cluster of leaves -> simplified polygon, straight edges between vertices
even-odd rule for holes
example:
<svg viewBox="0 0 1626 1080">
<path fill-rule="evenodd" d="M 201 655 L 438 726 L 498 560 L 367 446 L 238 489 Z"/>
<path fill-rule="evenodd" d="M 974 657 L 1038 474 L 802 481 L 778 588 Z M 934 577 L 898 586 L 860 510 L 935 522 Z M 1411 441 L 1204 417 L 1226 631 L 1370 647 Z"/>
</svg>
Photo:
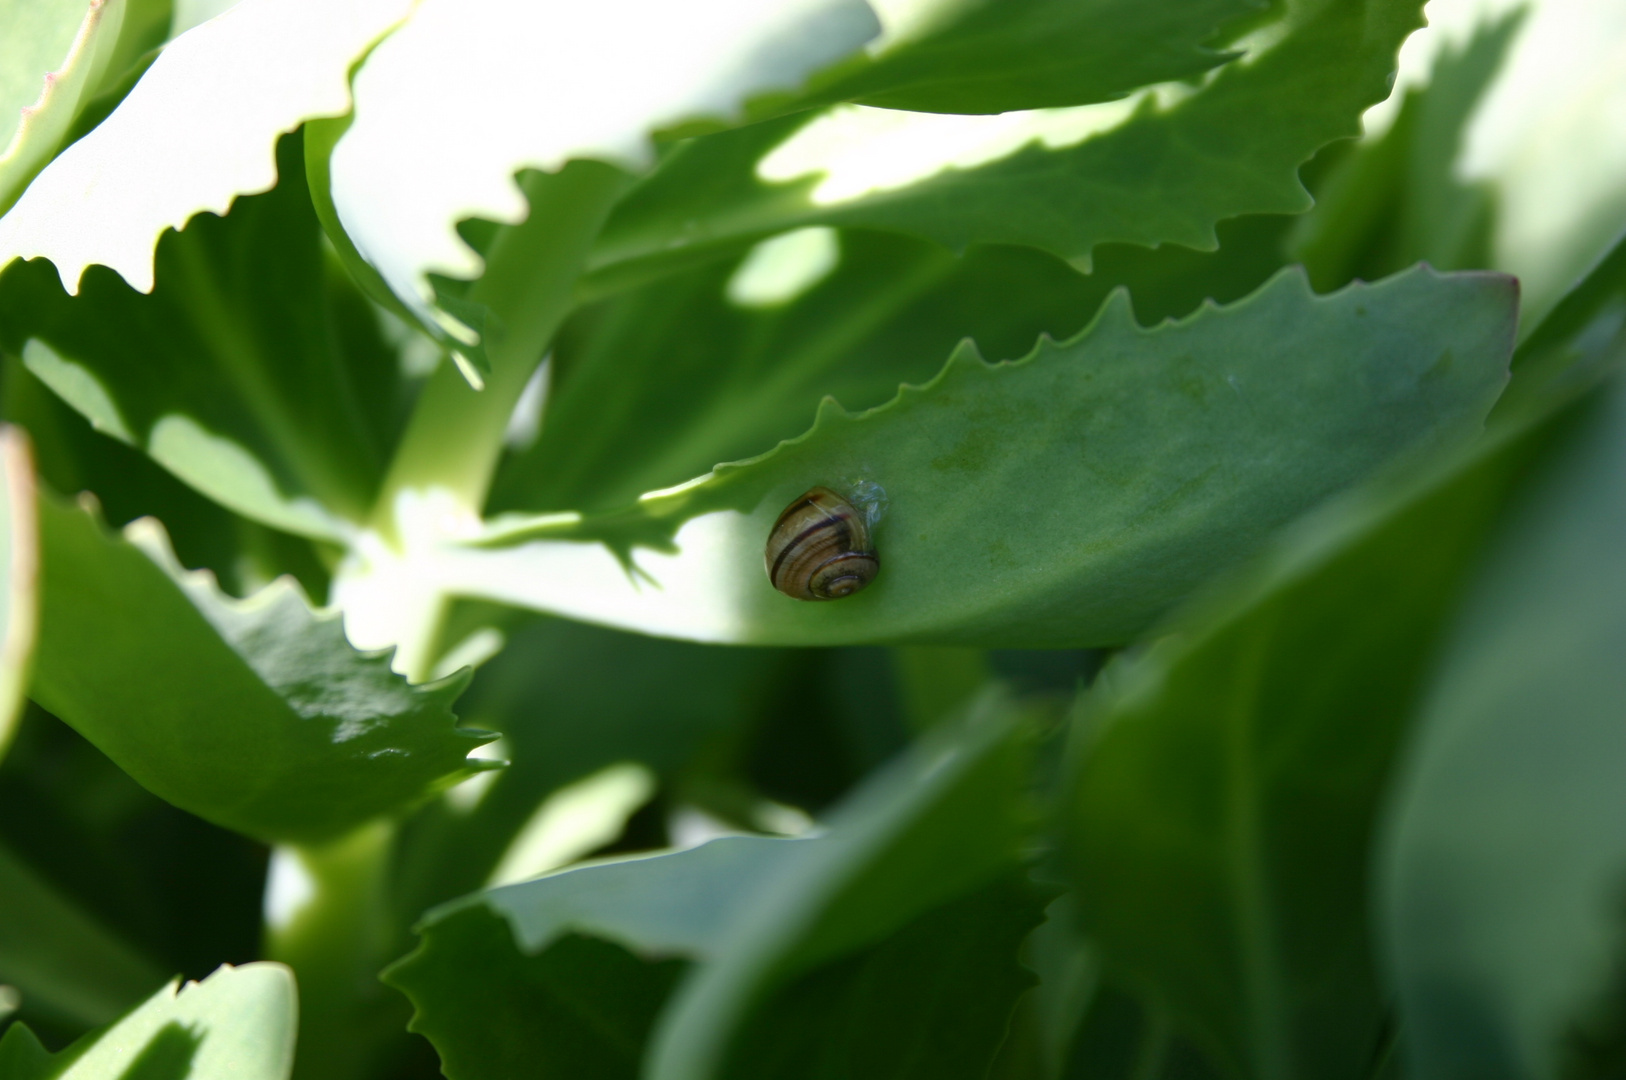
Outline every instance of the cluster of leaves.
<svg viewBox="0 0 1626 1080">
<path fill-rule="evenodd" d="M 1363 111 L 1386 97 L 1422 0 L 1076 0 L 539 5 L 507 0 L 244 0 L 221 13 L 163 0 L 0 0 L 0 573 L 0 1022 L 0 1080 L 246 1077 L 960 1078 L 1610 1077 L 1626 1055 L 1626 782 L 1626 569 L 1626 242 L 1522 327 L 1518 283 L 1495 271 L 1496 197 L 1453 170 L 1465 126 L 1521 25 L 1508 18 L 1442 58 L 1384 136 L 1355 143 Z M 767 584 L 761 550 L 782 507 L 816 483 L 867 501 L 884 570 L 866 591 L 833 604 L 795 602 Z"/>
</svg>

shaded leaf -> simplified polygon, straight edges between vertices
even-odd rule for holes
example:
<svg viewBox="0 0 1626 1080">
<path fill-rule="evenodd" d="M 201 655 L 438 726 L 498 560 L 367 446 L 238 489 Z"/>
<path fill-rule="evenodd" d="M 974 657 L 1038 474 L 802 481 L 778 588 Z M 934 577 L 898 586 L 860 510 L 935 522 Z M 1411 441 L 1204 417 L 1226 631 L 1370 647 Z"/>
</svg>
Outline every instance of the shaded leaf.
<svg viewBox="0 0 1626 1080">
<path fill-rule="evenodd" d="M 1019 363 L 991 366 L 962 349 L 934 381 L 856 418 L 827 401 L 810 433 L 755 460 L 723 466 L 682 488 L 649 496 L 624 514 L 517 524 L 491 541 L 506 546 L 447 558 L 443 572 L 456 590 L 660 634 L 749 643 L 908 641 L 1047 647 L 1121 643 L 1218 570 L 1241 559 L 1275 528 L 1403 451 L 1451 443 L 1473 433 L 1501 386 L 1512 330 L 1512 295 L 1506 278 L 1440 275 L 1422 270 L 1315 298 L 1299 274 L 1282 274 L 1244 302 L 1145 331 L 1135 324 L 1121 293 L 1077 339 L 1045 344 Z M 772 590 L 762 569 L 761 548 L 779 510 L 816 483 L 854 489 L 862 481 L 880 485 L 888 506 L 875 531 L 883 569 L 872 587 L 836 604 L 797 603 Z M 599 538 L 629 554 L 639 573 L 629 576 L 608 548 L 581 541 Z M 670 539 L 677 554 L 632 550 Z"/>
<path fill-rule="evenodd" d="M 303 183 L 300 138 L 290 137 L 280 144 L 280 167 L 290 180 L 266 195 L 241 199 L 227 218 L 199 217 L 158 245 L 159 286 L 143 296 L 103 268 L 87 273 L 79 297 L 67 297 L 44 262 L 15 266 L 0 281 L 0 330 L 33 372 L 102 431 L 132 443 L 210 498 L 268 525 L 306 535 L 341 540 L 368 511 L 400 422 L 399 406 L 406 393 L 392 352 L 382 343 L 373 315 L 345 281 L 329 274 L 320 247 L 320 232 Z"/>
<path fill-rule="evenodd" d="M 1402 1002 L 1405 1052 L 1415 1074 L 1443 1077 L 1555 1077 L 1566 1038 L 1608 987 L 1621 937 L 1620 907 L 1626 895 L 1626 843 L 1617 824 L 1626 813 L 1626 736 L 1619 719 L 1626 692 L 1618 657 L 1626 636 L 1626 581 L 1616 556 L 1626 538 L 1626 507 L 1618 484 L 1626 461 L 1626 395 L 1617 381 L 1595 394 L 1569 425 L 1559 449 L 1528 481 L 1457 619 L 1393 801 L 1391 825 L 1379 858 L 1385 954 Z"/>
<path fill-rule="evenodd" d="M 1081 4 L 1067 0 L 1026 0 L 1020 3 L 939 4 L 950 13 L 913 32 L 904 24 L 905 39 L 875 56 L 857 58 L 813 78 L 808 93 L 794 103 L 849 101 L 886 108 L 947 113 L 993 113 L 1107 101 L 1144 85 L 1194 77 L 1224 62 L 1231 54 L 1210 47 L 1225 27 L 1264 9 L 1263 0 L 1188 0 L 1182 3 L 1141 4 L 1122 0 Z"/>
<path fill-rule="evenodd" d="M 54 1056 L 46 1052 L 23 1024 L 13 1024 L 0 1042 L 0 1077 L 4 1080 L 181 1080 L 188 1076 L 230 1076 L 244 1080 L 286 1080 L 291 1071 L 294 1048 L 295 989 L 290 971 L 279 964 L 256 963 L 234 968 L 225 964 L 201 983 L 172 982 L 109 1028 L 90 1034 Z"/>
<path fill-rule="evenodd" d="M 175 565 L 160 527 L 147 518 L 126 530 L 133 543 L 108 535 L 91 516 L 47 500 L 42 503 L 43 605 L 34 695 L 153 792 L 201 817 L 264 839 L 309 841 L 329 837 L 404 806 L 473 771 L 465 756 L 483 738 L 457 728 L 449 707 L 467 681 L 463 674 L 417 688 L 390 670 L 388 655 L 358 653 L 346 643 L 337 613 L 314 613 L 297 587 L 284 579 L 244 602 L 222 596 L 207 575 L 184 573 Z"/>
<path fill-rule="evenodd" d="M 164 982 L 167 974 L 4 847 L 0 845 L 0 896 L 4 896 L 4 913 L 0 917 L 0 980 L 20 989 L 24 1007 L 32 1015 L 58 1019 L 75 1025 L 92 1026 L 108 1023 Z"/>
<path fill-rule="evenodd" d="M 607 224 L 589 264 L 592 274 L 616 281 L 785 229 L 820 224 L 881 228 L 927 237 L 957 251 L 976 243 L 1021 243 L 1087 264 L 1094 247 L 1107 241 L 1213 249 L 1215 222 L 1246 213 L 1299 213 L 1311 206 L 1296 170 L 1327 142 L 1357 134 L 1360 112 L 1388 95 L 1399 44 L 1419 23 L 1417 0 L 1301 0 L 1284 16 L 1285 36 L 1258 55 L 1232 63 L 1199 90 L 1171 105 L 1116 103 L 1073 114 L 975 118 L 908 118 L 905 114 L 840 112 L 812 119 L 793 117 L 693 140 L 667 153 L 658 170 L 629 194 Z M 913 124 L 927 142 L 949 140 L 959 167 L 903 170 L 895 180 L 875 174 L 875 162 L 909 139 Z M 793 155 L 780 145 L 798 139 L 803 148 Z"/>
</svg>

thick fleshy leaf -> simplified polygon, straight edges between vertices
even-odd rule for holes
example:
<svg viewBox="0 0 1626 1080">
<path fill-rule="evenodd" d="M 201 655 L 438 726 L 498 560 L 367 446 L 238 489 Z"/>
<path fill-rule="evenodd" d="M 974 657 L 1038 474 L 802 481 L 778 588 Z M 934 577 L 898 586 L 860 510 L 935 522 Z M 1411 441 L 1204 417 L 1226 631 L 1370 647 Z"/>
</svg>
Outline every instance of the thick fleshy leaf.
<svg viewBox="0 0 1626 1080">
<path fill-rule="evenodd" d="M 803 1076 L 817 1059 L 818 1034 L 799 1025 L 825 1026 L 857 1001 L 876 1024 L 855 1024 L 826 1049 L 836 1070 L 876 1068 L 876 1075 L 927 1075 L 982 1077 L 1003 1036 L 1007 1016 L 1028 979 L 1014 969 L 1015 947 L 1042 916 L 1043 900 L 1008 902 L 1030 816 L 1026 785 L 1032 718 L 997 695 L 985 695 L 966 715 L 934 732 L 861 788 L 830 817 L 828 836 L 808 843 L 808 855 L 779 872 L 742 908 L 721 947 L 688 978 L 659 1020 L 644 1075 L 659 1080 L 754 1074 L 750 1048 L 771 1044 L 777 1032 L 808 1052 L 779 1061 L 770 1076 Z M 1015 910 L 1021 927 L 1009 938 L 1004 972 L 991 978 L 970 978 L 980 959 L 953 973 L 955 962 L 978 956 L 988 945 L 987 926 L 1007 927 Z M 941 918 L 941 924 L 924 932 L 923 943 L 913 933 Z M 895 1010 L 889 1017 L 874 1014 L 884 1003 Z M 970 999 L 970 1018 L 955 1008 Z M 942 993 L 952 985 L 965 996 Z"/>
<path fill-rule="evenodd" d="M 290 970 L 278 964 L 253 963 L 235 967 L 224 965 L 200 983 L 172 982 L 110 1027 L 87 1036 L 55 1055 L 48 1053 L 25 1026 L 14 1023 L 0 1042 L 0 1076 L 8 1080 L 132 1080 L 151 1077 L 231 1077 L 243 1080 L 287 1080 L 292 1070 L 295 1036 L 295 986 Z"/>
<path fill-rule="evenodd" d="M 1031 245 L 1086 264 L 1095 246 L 1107 241 L 1213 249 L 1215 222 L 1246 213 L 1297 213 L 1311 205 L 1296 171 L 1320 146 L 1358 133 L 1360 112 L 1388 95 L 1399 44 L 1420 23 L 1417 0 L 1302 0 L 1289 5 L 1280 39 L 1250 58 L 1234 62 L 1199 89 L 1168 105 L 1127 101 L 1063 112 L 980 117 L 925 116 L 845 107 L 813 119 L 795 117 L 692 140 L 667 154 L 658 170 L 629 195 L 604 229 L 589 266 L 595 276 L 614 281 L 656 271 L 664 264 L 794 227 L 823 224 L 875 227 L 925 236 L 958 251 L 975 242 Z"/>
<path fill-rule="evenodd" d="M 1148 4 L 1127 0 L 1083 5 L 1069 0 L 1029 0 L 1001 3 L 982 1 L 970 3 L 877 5 L 890 45 L 883 44 L 879 55 L 858 58 L 814 80 L 809 94 L 795 101 L 797 105 L 847 100 L 880 107 L 931 112 L 984 114 L 1108 101 L 1144 85 L 1196 77 L 1232 55 L 1210 47 L 1226 25 L 1259 12 L 1265 5 L 1259 0 L 1205 0 Z"/>
<path fill-rule="evenodd" d="M 1626 688 L 1619 656 L 1626 643 L 1626 578 L 1617 555 L 1626 541 L 1626 507 L 1619 480 L 1626 465 L 1626 392 L 1617 379 L 1582 409 L 1557 454 L 1537 472 L 1503 530 L 1462 611 L 1427 702 L 1379 861 L 1386 958 L 1401 1000 L 1405 1048 L 1413 1074 L 1447 1078 L 1594 1075 L 1567 1058 L 1585 1054 L 1600 997 L 1612 988 L 1625 938 L 1626 838 L 1617 824 L 1626 816 L 1626 730 L 1619 721 Z M 1620 1019 L 1604 1013 L 1605 1035 Z"/>
<path fill-rule="evenodd" d="M 514 177 L 525 167 L 555 171 L 571 158 L 594 158 L 640 167 L 650 158 L 649 135 L 657 129 L 694 118 L 736 119 L 748 97 L 773 89 L 792 89 L 813 71 L 854 51 L 880 29 L 863 0 L 797 0 L 769 5 L 750 0 L 717 0 L 679 5 L 610 2 L 573 6 L 494 0 L 425 0 L 405 25 L 371 53 L 355 78 L 355 119 L 334 148 L 330 171 L 332 198 L 344 231 L 397 295 L 428 322 L 444 324 L 459 312 L 439 313 L 429 273 L 470 280 L 482 274 L 482 258 L 457 234 L 456 223 L 471 216 L 509 224 L 524 221 L 529 207 Z M 481 108 L 468 108 L 470 86 L 480 86 Z"/>
<path fill-rule="evenodd" d="M 109 1023 L 164 982 L 168 975 L 59 890 L 5 847 L 0 845 L 0 896 L 4 896 L 4 910 L 0 917 L 0 981 L 19 989 L 27 1013 L 76 1025 L 93 1026 Z"/>
<path fill-rule="evenodd" d="M 297 586 L 284 578 L 244 602 L 221 595 L 209 574 L 185 574 L 174 562 L 160 525 L 146 518 L 126 528 L 127 540 L 107 534 L 93 516 L 48 499 L 41 502 L 43 580 L 41 626 L 33 694 L 46 708 L 72 725 L 145 786 L 174 804 L 222 825 L 268 840 L 317 841 L 401 808 L 474 770 L 465 755 L 484 738 L 456 727 L 450 706 L 467 681 L 465 673 L 426 686 L 412 686 L 390 670 L 388 655 L 358 653 L 347 644 L 337 613 L 313 612 Z"/>
<path fill-rule="evenodd" d="M 145 296 L 105 269 L 91 269 L 77 298 L 64 294 L 46 262 L 16 265 L 0 279 L 0 333 L 34 373 L 103 432 L 134 444 L 193 487 L 233 510 L 282 530 L 341 541 L 367 513 L 401 422 L 401 408 L 410 392 L 366 302 L 323 261 L 320 230 L 304 186 L 300 138 L 284 138 L 278 156 L 287 181 L 268 194 L 241 199 L 226 218 L 201 215 L 158 247 L 159 285 Z"/>
<path fill-rule="evenodd" d="M 38 536 L 34 471 L 28 439 L 20 429 L 0 425 L 0 758 L 4 754 L 23 706 L 29 678 L 37 630 L 37 598 Z"/>
<path fill-rule="evenodd" d="M 1296 528 L 1239 586 L 1176 620 L 1184 631 L 1107 673 L 1086 702 L 1061 822 L 1083 923 L 1112 975 L 1172 1014 L 1179 1027 L 1205 1044 L 1229 1074 L 1268 1077 L 1306 1075 L 1363 1078 L 1384 1044 L 1386 1014 L 1367 921 L 1368 869 L 1378 804 L 1436 644 L 1499 506 L 1540 440 L 1523 434 L 1498 438 L 1406 485 L 1368 486 Z"/>
<path fill-rule="evenodd" d="M 603 301 L 569 321 L 553 347 L 545 412 L 537 439 L 503 465 L 488 510 L 605 511 L 629 504 L 644 492 L 679 484 L 723 461 L 738 460 L 801 432 L 825 395 L 856 411 L 884 404 L 902 383 L 927 383 L 961 339 L 972 338 L 991 360 L 1025 355 L 1043 332 L 1062 340 L 1078 333 L 1105 293 L 1105 287 L 1041 253 L 1013 248 L 983 248 L 959 259 L 929 243 L 888 234 L 820 230 L 770 240 L 741 263 L 728 262 L 691 271 Z"/>
<path fill-rule="evenodd" d="M 224 213 L 238 195 L 266 191 L 277 182 L 275 150 L 277 138 L 310 117 L 341 115 L 350 109 L 349 68 L 353 61 L 412 8 L 409 0 L 245 0 L 220 17 L 201 24 L 172 41 L 110 117 L 50 163 L 0 222 L 0 268 L 15 258 L 49 258 L 69 292 L 77 292 L 83 270 L 94 264 L 110 267 L 139 292 L 150 291 L 154 283 L 153 252 L 164 229 L 180 229 L 198 212 Z"/>
<path fill-rule="evenodd" d="M 829 834 L 813 840 L 723 839 L 683 853 L 592 866 L 471 896 L 430 913 L 419 949 L 386 974 L 418 1007 L 414 1028 L 430 1036 L 454 1080 L 506 1076 L 521 1068 L 549 1076 L 636 1076 L 653 1021 L 691 960 L 696 962 L 681 1020 L 665 1016 L 719 1051 L 735 1040 L 776 1047 L 774 1061 L 745 1049 L 738 1060 L 752 1076 L 811 1076 L 815 1059 L 889 1077 L 981 1076 L 1002 1036 L 1009 1007 L 1031 980 L 1015 960 L 1021 939 L 1038 919 L 1042 901 L 1011 876 L 1022 821 L 1022 730 L 1006 704 L 989 701 L 969 728 L 919 749 L 831 817 Z M 827 1036 L 836 1015 L 869 1017 L 835 1039 Z M 805 1054 L 816 1031 L 824 1033 L 818 1053 Z M 712 1052 L 690 1044 L 675 1053 Z"/>
<path fill-rule="evenodd" d="M 0 7 L 0 133 L 0 216 L 5 213 L 62 142 L 81 108 L 95 90 L 115 51 L 125 14 L 125 0 L 9 0 Z"/>
<path fill-rule="evenodd" d="M 991 366 L 963 350 L 933 382 L 856 417 L 827 402 L 811 432 L 755 460 L 726 466 L 681 488 L 648 496 L 626 513 L 525 524 L 440 566 L 452 589 L 665 635 L 750 643 L 822 643 L 912 640 L 1037 647 L 1121 643 L 1210 576 L 1248 554 L 1270 531 L 1404 451 L 1471 436 L 1504 383 L 1513 319 L 1512 282 L 1494 275 L 1441 276 L 1423 269 L 1316 298 L 1298 273 L 1283 274 L 1245 301 L 1148 330 L 1136 325 L 1121 293 L 1080 336 L 1064 344 L 1045 343 L 1020 363 Z M 883 569 L 868 590 L 836 603 L 799 603 L 772 590 L 763 571 L 762 547 L 781 508 L 817 483 L 887 500 L 875 534 Z M 638 568 L 630 576 L 612 546 Z"/>
</svg>

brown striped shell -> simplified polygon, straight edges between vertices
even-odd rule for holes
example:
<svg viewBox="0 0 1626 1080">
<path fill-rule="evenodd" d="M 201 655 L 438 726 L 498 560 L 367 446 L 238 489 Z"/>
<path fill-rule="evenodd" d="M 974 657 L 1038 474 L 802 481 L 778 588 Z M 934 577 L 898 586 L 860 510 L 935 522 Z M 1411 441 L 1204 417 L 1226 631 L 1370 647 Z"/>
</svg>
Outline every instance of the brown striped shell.
<svg viewBox="0 0 1626 1080">
<path fill-rule="evenodd" d="M 879 563 L 864 515 L 843 497 L 823 486 L 815 487 L 791 503 L 779 517 L 769 535 L 764 559 L 772 586 L 787 595 L 800 600 L 833 600 L 852 595 L 867 586 L 878 573 Z"/>
</svg>

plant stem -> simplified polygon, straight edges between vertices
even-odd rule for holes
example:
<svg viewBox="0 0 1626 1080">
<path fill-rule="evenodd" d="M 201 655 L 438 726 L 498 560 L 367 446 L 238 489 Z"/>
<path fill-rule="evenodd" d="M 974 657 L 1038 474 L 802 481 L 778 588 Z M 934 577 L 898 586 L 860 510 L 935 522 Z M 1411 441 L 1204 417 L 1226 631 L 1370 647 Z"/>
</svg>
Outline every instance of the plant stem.
<svg viewBox="0 0 1626 1080">
<path fill-rule="evenodd" d="M 385 880 L 396 830 L 392 824 L 379 820 L 324 845 L 280 846 L 275 851 L 265 946 L 265 957 L 288 964 L 295 971 L 299 998 L 299 1031 L 294 1080 L 352 1080 L 366 1075 L 383 1042 L 397 1036 L 406 1019 L 404 1006 L 377 980 L 378 971 L 391 959 L 392 941 Z M 294 897 L 291 911 L 276 911 L 279 890 L 291 887 L 306 894 Z"/>
<path fill-rule="evenodd" d="M 500 330 L 488 334 L 485 344 L 491 368 L 484 390 L 474 390 L 452 364 L 442 364 L 424 389 L 384 482 L 374 513 L 374 527 L 387 536 L 394 536 L 396 499 L 408 490 L 446 489 L 474 513 L 482 507 L 500 456 L 508 419 L 525 385 L 541 361 L 549 341 L 572 307 L 574 290 L 592 243 L 610 209 L 631 180 L 624 172 L 599 162 L 577 161 L 552 174 L 527 173 L 522 183 L 531 211 L 523 224 L 501 228 L 487 255 L 485 273 L 471 288 L 467 298 L 495 314 Z"/>
</svg>

